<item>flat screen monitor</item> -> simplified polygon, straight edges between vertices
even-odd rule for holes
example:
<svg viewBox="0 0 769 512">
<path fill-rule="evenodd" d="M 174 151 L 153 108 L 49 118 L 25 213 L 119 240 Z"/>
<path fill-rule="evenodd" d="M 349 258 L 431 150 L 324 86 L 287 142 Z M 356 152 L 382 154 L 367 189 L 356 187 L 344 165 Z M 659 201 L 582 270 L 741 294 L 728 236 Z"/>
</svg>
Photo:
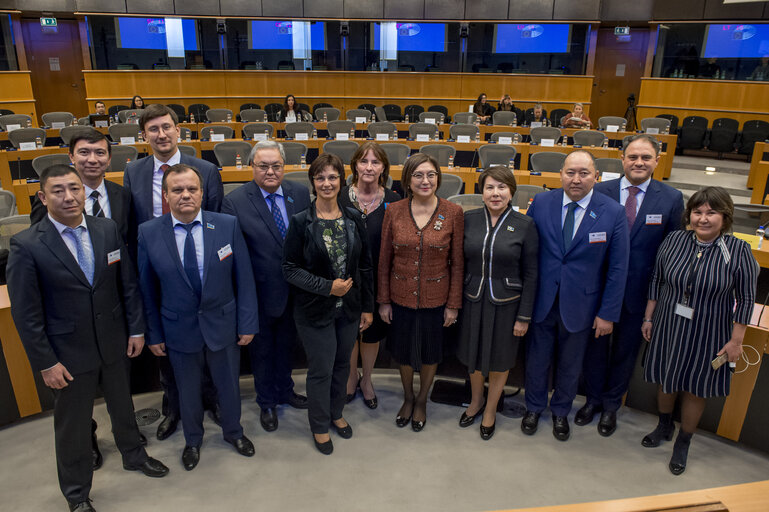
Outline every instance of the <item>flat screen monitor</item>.
<svg viewBox="0 0 769 512">
<path fill-rule="evenodd" d="M 167 50 L 166 27 L 166 18 L 151 18 L 115 17 L 117 48 L 132 49 Z M 185 51 L 195 51 L 199 49 L 196 26 L 196 20 L 184 18 L 181 23 Z"/>
<path fill-rule="evenodd" d="M 446 52 L 447 28 L 447 24 L 443 23 L 396 23 L 397 37 L 397 48 L 398 52 L 406 51 L 417 52 Z M 376 52 L 380 50 L 380 37 L 381 23 L 374 23 L 373 44 L 373 48 Z"/>
<path fill-rule="evenodd" d="M 526 54 L 547 53 L 565 53 L 569 52 L 571 29 L 571 24 L 495 24 L 494 43 L 492 53 Z"/>
<path fill-rule="evenodd" d="M 769 24 L 710 24 L 706 26 L 705 40 L 702 58 L 758 58 L 769 55 Z"/>
<path fill-rule="evenodd" d="M 293 50 L 293 21 L 267 20 L 250 20 L 248 27 L 248 48 L 254 50 Z M 310 22 L 311 49 L 314 51 L 326 51 L 326 26 L 325 22 Z"/>
</svg>

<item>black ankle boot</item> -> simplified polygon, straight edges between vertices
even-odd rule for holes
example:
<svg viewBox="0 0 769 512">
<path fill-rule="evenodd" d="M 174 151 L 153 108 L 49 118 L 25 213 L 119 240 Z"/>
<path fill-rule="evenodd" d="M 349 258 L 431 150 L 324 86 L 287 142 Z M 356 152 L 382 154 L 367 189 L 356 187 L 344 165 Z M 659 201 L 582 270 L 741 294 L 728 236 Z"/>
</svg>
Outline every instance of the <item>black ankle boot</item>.
<svg viewBox="0 0 769 512">
<path fill-rule="evenodd" d="M 659 421 L 657 426 L 654 431 L 647 435 L 642 440 L 642 445 L 645 447 L 656 447 L 661 444 L 662 440 L 669 441 L 672 439 L 675 427 L 671 414 L 667 414 L 659 413 Z"/>
<path fill-rule="evenodd" d="M 693 434 L 684 432 L 684 431 L 680 429 L 674 445 L 673 454 L 669 463 L 669 468 L 672 474 L 679 475 L 685 471 L 689 448 L 691 439 Z"/>
</svg>

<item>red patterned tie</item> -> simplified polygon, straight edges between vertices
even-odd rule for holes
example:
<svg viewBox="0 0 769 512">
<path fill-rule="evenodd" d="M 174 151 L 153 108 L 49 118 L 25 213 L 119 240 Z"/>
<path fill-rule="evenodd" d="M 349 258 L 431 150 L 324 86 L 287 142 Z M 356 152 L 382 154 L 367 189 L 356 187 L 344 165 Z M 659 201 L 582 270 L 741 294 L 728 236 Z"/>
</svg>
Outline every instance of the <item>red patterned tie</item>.
<svg viewBox="0 0 769 512">
<path fill-rule="evenodd" d="M 641 190 L 635 186 L 631 186 L 627 188 L 628 192 L 628 196 L 626 200 L 625 207 L 625 211 L 628 222 L 629 228 L 632 228 L 636 218 L 637 202 L 636 194 Z"/>
<path fill-rule="evenodd" d="M 164 215 L 170 211 L 169 205 L 162 191 L 161 190 L 161 194 L 162 214 Z M 160 170 L 165 174 L 165 172 L 170 166 L 167 164 L 163 164 L 160 166 Z"/>
</svg>

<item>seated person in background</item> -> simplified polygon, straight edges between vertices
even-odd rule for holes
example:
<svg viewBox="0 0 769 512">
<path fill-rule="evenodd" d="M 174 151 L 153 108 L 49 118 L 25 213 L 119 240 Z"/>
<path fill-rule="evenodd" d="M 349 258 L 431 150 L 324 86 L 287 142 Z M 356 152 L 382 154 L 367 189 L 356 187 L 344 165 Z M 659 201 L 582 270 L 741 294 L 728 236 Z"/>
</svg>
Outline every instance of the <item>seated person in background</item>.
<svg viewBox="0 0 769 512">
<path fill-rule="evenodd" d="M 561 122 L 562 127 L 567 128 L 590 128 L 592 124 L 588 116 L 584 114 L 584 109 L 582 103 L 575 103 L 572 112 L 562 117 Z"/>
<path fill-rule="evenodd" d="M 487 103 L 487 97 L 485 93 L 481 93 L 473 107 L 473 112 L 478 115 L 478 119 L 481 123 L 485 123 L 490 120 L 490 118 L 494 111 L 493 107 Z"/>
<path fill-rule="evenodd" d="M 141 109 L 145 108 L 145 104 L 142 97 L 138 95 L 135 95 L 132 99 L 131 106 L 130 104 L 130 109 Z"/>
<path fill-rule="evenodd" d="M 278 121 L 287 123 L 304 121 L 310 115 L 306 112 L 299 110 L 298 103 L 293 95 L 289 94 L 285 98 L 283 107 L 280 112 L 278 117 Z"/>
<path fill-rule="evenodd" d="M 762 80 L 769 79 L 769 55 L 766 55 L 761 58 L 761 64 L 755 68 L 748 78 L 752 80 Z"/>
<path fill-rule="evenodd" d="M 531 112 L 527 111 L 526 114 L 525 124 L 530 127 L 533 122 L 543 123 L 540 126 L 549 126 L 550 123 L 547 117 L 547 112 L 545 111 L 540 103 L 536 103 Z"/>
<path fill-rule="evenodd" d="M 515 111 L 515 106 L 512 101 L 511 97 L 506 94 L 500 99 L 497 109 L 499 111 Z"/>
<path fill-rule="evenodd" d="M 701 66 L 698 75 L 699 77 L 708 78 L 713 78 L 718 79 L 721 71 L 721 67 L 716 63 L 717 59 L 714 57 L 710 57 L 712 58 L 708 58 L 705 64 Z"/>
<path fill-rule="evenodd" d="M 99 115 L 106 115 L 107 112 L 105 103 L 102 101 L 97 101 L 95 104 L 95 110 L 94 114 Z"/>
</svg>

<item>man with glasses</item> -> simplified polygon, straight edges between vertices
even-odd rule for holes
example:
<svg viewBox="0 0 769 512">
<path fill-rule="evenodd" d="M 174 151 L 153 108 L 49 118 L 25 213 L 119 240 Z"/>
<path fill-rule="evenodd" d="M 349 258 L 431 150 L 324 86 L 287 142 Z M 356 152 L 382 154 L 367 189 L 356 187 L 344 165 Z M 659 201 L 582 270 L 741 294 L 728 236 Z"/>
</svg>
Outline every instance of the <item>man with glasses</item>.
<svg viewBox="0 0 769 512">
<path fill-rule="evenodd" d="M 214 212 L 219 212 L 223 195 L 223 188 L 220 175 L 216 166 L 210 162 L 186 155 L 180 152 L 177 144 L 180 134 L 177 115 L 169 108 L 159 104 L 151 104 L 143 111 L 139 123 L 153 154 L 127 165 L 123 179 L 123 185 L 130 191 L 132 199 L 131 218 L 131 232 L 129 236 L 129 247 L 135 255 L 136 239 L 139 225 L 154 218 L 159 217 L 170 211 L 162 192 L 162 178 L 165 170 L 176 164 L 182 163 L 200 170 L 203 182 L 202 209 Z M 173 372 L 167 358 L 161 356 L 159 363 L 161 376 L 160 381 L 164 392 L 163 405 L 163 413 L 165 417 L 158 427 L 157 438 L 163 440 L 170 436 L 177 428 L 179 419 L 179 398 Z M 218 422 L 216 402 L 216 395 L 207 373 L 204 372 L 204 405 L 214 413 L 214 419 Z"/>
<path fill-rule="evenodd" d="M 236 216 L 249 249 L 259 302 L 259 331 L 249 348 L 257 400 L 261 410 L 260 419 L 262 427 L 269 432 L 278 429 L 277 405 L 284 403 L 300 409 L 307 408 L 307 397 L 296 394 L 291 376 L 291 354 L 296 334 L 289 301 L 289 289 L 282 272 L 283 244 L 290 218 L 310 205 L 309 191 L 304 185 L 290 181 L 283 181 L 285 156 L 283 146 L 273 141 L 263 141 L 255 144 L 249 156 L 249 162 L 253 170 L 253 180 L 227 195 L 222 203 L 222 212 Z"/>
</svg>

